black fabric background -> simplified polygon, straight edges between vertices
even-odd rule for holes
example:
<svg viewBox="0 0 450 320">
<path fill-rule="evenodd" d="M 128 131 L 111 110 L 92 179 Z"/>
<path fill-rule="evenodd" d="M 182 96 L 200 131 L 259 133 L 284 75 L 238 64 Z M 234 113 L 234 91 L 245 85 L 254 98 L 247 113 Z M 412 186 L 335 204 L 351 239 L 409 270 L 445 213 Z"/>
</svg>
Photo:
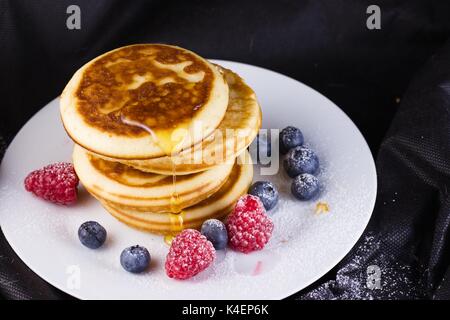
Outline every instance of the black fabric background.
<svg viewBox="0 0 450 320">
<path fill-rule="evenodd" d="M 269 1 L 158 1 L 0 0 L 0 144 L 7 145 L 21 127 L 34 113 L 59 94 L 75 70 L 98 54 L 122 45 L 143 42 L 158 42 L 176 44 L 190 49 L 206 57 L 245 62 L 278 71 L 303 82 L 327 96 L 345 111 L 361 130 L 377 160 L 379 179 L 379 193 L 373 218 L 362 240 L 341 263 L 322 279 L 292 298 L 321 299 L 377 299 L 450 298 L 449 240 L 450 200 L 448 194 L 450 172 L 449 157 L 450 145 L 450 47 L 443 46 L 450 34 L 450 3 L 446 1 L 377 1 L 382 13 L 381 30 L 367 30 L 366 25 L 366 7 L 373 2 L 359 0 Z M 13 299 L 64 298 L 69 297 L 48 285 L 28 269 L 13 252 L 4 238 L 0 235 L 0 297 Z M 369 292 L 358 284 L 364 282 L 366 267 L 369 263 L 381 265 L 386 281 L 381 291 Z M 67 30 L 66 25 L 66 7 L 75 3 L 81 7 L 81 30 Z M 441 48 L 441 53 L 431 58 Z"/>
</svg>

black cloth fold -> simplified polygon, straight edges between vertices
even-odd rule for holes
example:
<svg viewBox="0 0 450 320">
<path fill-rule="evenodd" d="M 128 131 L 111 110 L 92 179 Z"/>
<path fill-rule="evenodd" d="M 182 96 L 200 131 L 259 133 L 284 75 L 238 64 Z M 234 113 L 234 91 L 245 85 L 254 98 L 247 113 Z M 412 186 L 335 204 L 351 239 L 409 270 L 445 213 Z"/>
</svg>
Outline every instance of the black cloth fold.
<svg viewBox="0 0 450 320">
<path fill-rule="evenodd" d="M 450 203 L 448 194 L 450 189 L 450 45 L 444 43 L 450 35 L 450 3 L 446 1 L 377 1 L 381 11 L 381 30 L 366 29 L 367 7 L 373 2 L 357 0 L 337 1 L 184 1 L 168 1 L 68 0 L 54 1 L 0 0 L 0 94 L 1 98 L 0 141 L 2 151 L 26 121 L 43 106 L 58 95 L 73 73 L 85 62 L 106 51 L 122 45 L 144 42 L 157 42 L 177 44 L 197 52 L 203 56 L 245 62 L 278 71 L 306 83 L 328 97 L 344 110 L 361 130 L 376 158 L 379 186 L 376 206 L 367 230 L 346 258 L 316 283 L 289 298 L 301 299 L 450 299 L 449 241 Z M 17 256 L 0 234 L 0 297 L 7 299 L 62 299 L 70 297 L 39 278 Z M 66 28 L 67 6 L 77 4 L 81 10 L 81 30 L 71 30 Z M 374 274 L 368 274 L 368 266 L 379 267 L 381 289 L 368 289 L 368 282 Z"/>
<path fill-rule="evenodd" d="M 336 276 L 299 297 L 310 299 L 324 298 L 347 299 L 357 298 L 370 299 L 416 299 L 420 298 L 443 299 L 450 299 L 450 232 L 450 46 L 449 42 L 438 54 L 433 56 L 414 79 L 404 96 L 400 106 L 388 132 L 381 145 L 377 160 L 377 169 L 379 183 L 377 201 L 373 216 L 363 236 L 353 250 L 336 268 Z M 375 264 L 381 268 L 381 290 L 369 290 L 365 284 L 367 278 L 367 267 Z"/>
</svg>

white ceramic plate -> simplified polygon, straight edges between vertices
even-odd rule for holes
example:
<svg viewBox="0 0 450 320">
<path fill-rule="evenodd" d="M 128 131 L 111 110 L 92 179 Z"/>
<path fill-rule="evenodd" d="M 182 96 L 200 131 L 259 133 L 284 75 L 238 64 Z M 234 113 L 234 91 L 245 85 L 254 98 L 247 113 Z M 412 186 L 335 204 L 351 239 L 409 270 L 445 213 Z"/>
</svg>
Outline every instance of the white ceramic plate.
<svg viewBox="0 0 450 320">
<path fill-rule="evenodd" d="M 162 237 L 134 230 L 116 220 L 81 188 L 79 202 L 73 207 L 58 206 L 39 199 L 24 190 L 23 179 L 31 171 L 53 162 L 71 160 L 72 143 L 65 133 L 59 118 L 58 99 L 53 100 L 33 117 L 19 132 L 7 150 L 0 169 L 0 217 L 1 227 L 8 241 L 20 258 L 37 274 L 56 287 L 78 298 L 91 299 L 280 299 L 297 292 L 321 277 L 341 260 L 355 244 L 369 221 L 375 202 L 377 184 L 375 167 L 371 153 L 363 137 L 351 120 L 332 102 L 317 92 L 299 82 L 280 74 L 254 66 L 226 61 L 214 61 L 240 74 L 256 92 L 263 110 L 263 128 L 283 128 L 290 124 L 302 129 L 307 143 L 316 150 L 321 162 L 320 178 L 324 187 L 320 199 L 312 202 L 295 201 L 289 193 L 290 180 L 282 170 L 275 176 L 258 177 L 261 168 L 256 167 L 255 179 L 273 180 L 281 192 L 280 203 L 271 215 L 275 224 L 274 235 L 264 250 L 246 255 L 231 251 L 219 252 L 213 266 L 190 280 L 178 281 L 168 278 L 164 271 L 164 262 L 168 249 Z M 119 258 L 122 248 L 139 243 L 148 248 L 152 256 L 151 269 L 144 274 L 135 275 L 125 272 L 120 265 Z M 78 226 L 88 220 L 97 220 L 108 230 L 108 240 L 101 249 L 91 250 L 81 246 L 77 236 Z M 328 202 L 330 213 L 315 214 L 316 201 Z"/>
</svg>

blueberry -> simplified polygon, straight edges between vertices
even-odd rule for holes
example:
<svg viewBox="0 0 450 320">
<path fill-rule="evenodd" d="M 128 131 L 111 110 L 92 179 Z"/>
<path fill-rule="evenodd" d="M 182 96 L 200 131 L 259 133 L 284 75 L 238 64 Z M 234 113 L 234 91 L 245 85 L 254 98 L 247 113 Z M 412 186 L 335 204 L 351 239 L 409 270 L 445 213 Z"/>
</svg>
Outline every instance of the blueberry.
<svg viewBox="0 0 450 320">
<path fill-rule="evenodd" d="M 81 243 L 85 246 L 91 249 L 96 249 L 103 245 L 107 237 L 107 233 L 104 227 L 97 222 L 93 221 L 87 221 L 80 226 L 78 230 L 78 236 Z"/>
<path fill-rule="evenodd" d="M 224 249 L 227 245 L 228 241 L 228 236 L 226 228 L 223 222 L 219 220 L 215 219 L 207 219 L 202 225 L 201 230 L 201 234 L 205 236 L 213 245 L 216 250 Z"/>
<path fill-rule="evenodd" d="M 288 126 L 281 131 L 279 137 L 280 153 L 285 154 L 291 149 L 295 147 L 303 145 L 304 141 L 303 135 L 301 131 L 297 128 L 292 126 Z"/>
<path fill-rule="evenodd" d="M 126 248 L 122 252 L 120 258 L 120 262 L 123 268 L 127 271 L 133 273 L 140 273 L 147 269 L 149 265 L 151 260 L 151 256 L 146 248 L 138 245 L 137 245 Z"/>
<path fill-rule="evenodd" d="M 299 146 L 290 150 L 287 155 L 284 161 L 284 167 L 288 175 L 292 178 L 300 174 L 304 173 L 315 174 L 319 167 L 319 161 L 317 156 L 311 149 L 306 147 Z"/>
<path fill-rule="evenodd" d="M 270 136 L 269 131 L 263 132 L 261 131 L 257 136 L 257 159 L 258 163 L 267 164 L 268 164 L 267 158 L 271 158 L 271 140 Z"/>
<path fill-rule="evenodd" d="M 294 178 L 291 187 L 291 192 L 297 199 L 302 200 L 309 200 L 315 197 L 319 192 L 319 183 L 318 179 L 314 176 L 307 173 L 303 173 Z"/>
<path fill-rule="evenodd" d="M 267 181 L 257 181 L 250 187 L 248 193 L 255 196 L 259 197 L 265 208 L 268 211 L 274 208 L 278 202 L 279 196 L 278 190 L 276 188 L 271 182 Z"/>
</svg>

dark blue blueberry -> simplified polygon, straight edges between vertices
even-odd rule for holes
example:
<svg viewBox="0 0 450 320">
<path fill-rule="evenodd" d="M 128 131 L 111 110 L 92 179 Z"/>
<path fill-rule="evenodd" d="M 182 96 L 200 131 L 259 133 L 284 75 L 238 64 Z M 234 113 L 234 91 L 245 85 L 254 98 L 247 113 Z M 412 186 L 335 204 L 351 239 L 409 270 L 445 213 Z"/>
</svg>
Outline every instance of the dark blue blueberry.
<svg viewBox="0 0 450 320">
<path fill-rule="evenodd" d="M 140 273 L 147 269 L 149 265 L 151 260 L 151 256 L 146 248 L 138 245 L 137 245 L 126 248 L 122 252 L 120 258 L 120 262 L 123 268 L 127 271 L 133 273 Z"/>
<path fill-rule="evenodd" d="M 292 126 L 288 126 L 281 131 L 279 137 L 280 153 L 285 154 L 291 149 L 295 147 L 303 145 L 304 141 L 304 138 L 302 132 L 297 128 Z"/>
<path fill-rule="evenodd" d="M 205 236 L 213 245 L 216 250 L 224 249 L 227 245 L 228 241 L 228 236 L 226 228 L 223 222 L 219 220 L 215 219 L 207 219 L 202 225 L 201 230 L 201 234 Z"/>
<path fill-rule="evenodd" d="M 319 182 L 317 178 L 311 174 L 305 173 L 306 174 L 301 174 L 294 178 L 291 187 L 291 192 L 297 199 L 302 200 L 309 200 L 315 197 L 319 192 Z"/>
<path fill-rule="evenodd" d="M 257 136 L 257 159 L 258 163 L 267 164 L 271 162 L 266 159 L 271 157 L 271 140 L 270 136 L 269 131 L 263 132 L 261 131 Z"/>
<path fill-rule="evenodd" d="M 294 148 L 289 151 L 284 161 L 284 167 L 288 175 L 292 178 L 300 174 L 304 173 L 315 174 L 319 167 L 319 160 L 317 156 L 310 148 L 300 146 Z"/>
<path fill-rule="evenodd" d="M 277 189 L 271 182 L 267 181 L 257 181 L 250 187 L 248 193 L 255 196 L 259 197 L 265 208 L 268 211 L 274 208 L 277 203 L 279 198 L 279 194 Z"/>
<path fill-rule="evenodd" d="M 91 249 L 96 249 L 103 245 L 107 237 L 107 233 L 104 227 L 97 222 L 93 221 L 89 221 L 84 223 L 79 227 L 78 231 L 78 235 L 79 239 L 83 245 Z"/>
</svg>

